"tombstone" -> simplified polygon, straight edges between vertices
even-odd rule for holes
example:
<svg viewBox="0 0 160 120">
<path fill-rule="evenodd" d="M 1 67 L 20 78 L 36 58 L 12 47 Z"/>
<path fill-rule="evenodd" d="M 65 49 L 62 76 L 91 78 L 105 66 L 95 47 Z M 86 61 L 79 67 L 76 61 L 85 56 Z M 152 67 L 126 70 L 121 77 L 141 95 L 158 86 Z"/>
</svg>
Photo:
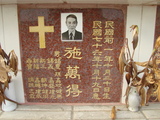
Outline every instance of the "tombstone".
<svg viewBox="0 0 160 120">
<path fill-rule="evenodd" d="M 104 8 L 74 9 L 34 8 L 21 7 L 19 10 L 19 19 L 20 41 L 21 53 L 22 69 L 24 86 L 25 94 L 25 98 L 28 103 L 103 103 L 120 102 L 122 94 L 122 76 L 118 69 L 118 59 L 123 43 L 125 35 L 125 16 L 124 11 L 126 10 L 126 6 L 120 8 Z M 66 30 L 65 17 L 68 14 L 73 14 L 77 15 L 78 24 L 76 29 L 82 33 L 82 40 L 62 40 L 62 32 Z"/>
</svg>

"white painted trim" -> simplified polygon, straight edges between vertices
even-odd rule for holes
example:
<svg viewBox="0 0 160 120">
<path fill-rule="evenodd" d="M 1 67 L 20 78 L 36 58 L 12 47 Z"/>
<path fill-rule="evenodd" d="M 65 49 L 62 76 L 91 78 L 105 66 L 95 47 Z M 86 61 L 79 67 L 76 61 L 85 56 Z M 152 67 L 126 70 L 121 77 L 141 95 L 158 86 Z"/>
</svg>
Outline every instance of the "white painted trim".
<svg viewBox="0 0 160 120">
<path fill-rule="evenodd" d="M 18 57 L 18 64 L 19 62 L 18 69 L 19 69 L 18 74 L 13 80 L 16 84 L 15 83 L 15 88 L 16 98 L 17 102 L 22 103 L 24 103 L 25 102 L 24 97 L 24 92 L 23 83 L 21 63 L 20 49 L 19 36 L 18 22 L 17 5 L 1 5 L 2 9 L 2 18 L 3 23 L 2 23 L 4 27 L 3 28 L 4 36 L 3 38 L 5 42 L 4 43 L 2 47 L 8 55 L 11 50 L 14 50 L 16 54 Z"/>
</svg>

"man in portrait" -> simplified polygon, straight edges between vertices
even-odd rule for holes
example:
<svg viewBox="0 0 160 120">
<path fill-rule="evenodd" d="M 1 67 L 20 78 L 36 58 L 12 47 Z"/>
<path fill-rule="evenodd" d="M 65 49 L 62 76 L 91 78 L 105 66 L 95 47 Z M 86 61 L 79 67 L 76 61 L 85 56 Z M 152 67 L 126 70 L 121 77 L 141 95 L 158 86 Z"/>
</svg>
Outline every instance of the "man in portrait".
<svg viewBox="0 0 160 120">
<path fill-rule="evenodd" d="M 68 29 L 68 30 L 62 33 L 62 40 L 70 40 L 68 41 L 77 40 L 82 40 L 82 32 L 81 32 L 77 30 L 76 29 L 78 22 L 76 15 L 72 14 L 68 14 L 70 15 L 67 15 L 66 20 L 65 22 Z"/>
</svg>

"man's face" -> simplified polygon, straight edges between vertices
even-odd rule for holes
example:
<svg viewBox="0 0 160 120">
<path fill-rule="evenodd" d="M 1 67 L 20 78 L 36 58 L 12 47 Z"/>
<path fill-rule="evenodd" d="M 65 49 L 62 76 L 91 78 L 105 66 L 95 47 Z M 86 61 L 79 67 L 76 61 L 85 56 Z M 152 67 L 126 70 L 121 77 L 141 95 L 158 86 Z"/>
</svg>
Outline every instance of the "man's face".
<svg viewBox="0 0 160 120">
<path fill-rule="evenodd" d="M 77 25 L 76 19 L 74 18 L 69 17 L 66 21 L 66 24 L 70 32 L 74 31 Z"/>
</svg>

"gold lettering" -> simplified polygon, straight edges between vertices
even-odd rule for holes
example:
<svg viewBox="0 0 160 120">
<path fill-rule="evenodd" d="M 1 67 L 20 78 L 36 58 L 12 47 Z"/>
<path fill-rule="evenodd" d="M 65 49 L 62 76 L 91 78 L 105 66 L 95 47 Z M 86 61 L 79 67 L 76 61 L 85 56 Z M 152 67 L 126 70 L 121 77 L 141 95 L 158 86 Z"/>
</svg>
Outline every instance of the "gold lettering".
<svg viewBox="0 0 160 120">
<path fill-rule="evenodd" d="M 114 35 L 114 30 L 112 29 L 105 29 L 105 35 Z"/>
<path fill-rule="evenodd" d="M 104 43 L 113 44 L 114 40 L 115 39 L 107 36 L 103 39 L 105 39 Z"/>
<path fill-rule="evenodd" d="M 76 59 L 82 59 L 82 57 L 78 57 L 81 55 L 80 49 L 77 49 L 75 46 L 74 49 L 70 48 L 66 48 L 65 52 L 66 50 L 66 54 L 63 55 L 66 56 L 68 55 L 67 59 L 68 58 L 74 57 L 72 58 Z"/>
<path fill-rule="evenodd" d="M 100 21 L 93 21 L 93 28 L 102 28 L 101 24 L 102 26 L 102 22 Z"/>
<path fill-rule="evenodd" d="M 67 87 L 67 91 L 66 89 L 67 94 L 66 97 L 69 97 L 72 93 L 72 97 L 78 97 L 80 94 L 81 93 L 83 92 L 79 90 L 79 86 L 77 84 L 73 84 L 68 86 Z"/>
<path fill-rule="evenodd" d="M 96 36 L 102 36 L 102 29 L 93 29 L 93 34 L 91 35 Z"/>
<path fill-rule="evenodd" d="M 101 42 L 102 38 L 95 36 L 97 37 L 94 38 L 92 39 L 97 41 L 95 42 Z"/>
<path fill-rule="evenodd" d="M 106 28 L 110 28 L 114 29 L 114 22 L 112 21 L 106 21 L 105 29 Z"/>
<path fill-rule="evenodd" d="M 80 74 L 77 74 L 78 72 L 79 67 L 78 66 L 72 67 L 70 65 L 67 67 L 68 71 L 65 75 L 67 79 L 69 77 L 70 78 L 74 78 L 78 77 L 79 80 L 80 78 Z"/>
</svg>

